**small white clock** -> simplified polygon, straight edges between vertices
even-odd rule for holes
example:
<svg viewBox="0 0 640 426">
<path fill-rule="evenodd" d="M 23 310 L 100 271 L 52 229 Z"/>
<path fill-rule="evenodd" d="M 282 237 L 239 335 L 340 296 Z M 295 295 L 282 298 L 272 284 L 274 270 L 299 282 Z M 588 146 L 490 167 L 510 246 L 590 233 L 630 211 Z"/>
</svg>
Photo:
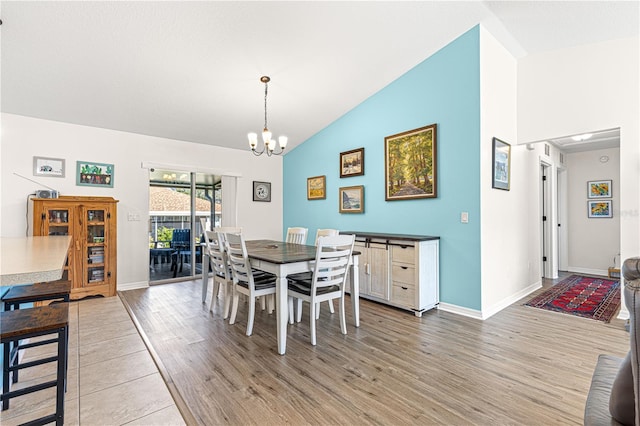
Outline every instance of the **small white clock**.
<svg viewBox="0 0 640 426">
<path fill-rule="evenodd" d="M 257 201 L 270 202 L 271 200 L 271 185 L 269 182 L 265 182 L 253 181 L 253 201 Z"/>
</svg>

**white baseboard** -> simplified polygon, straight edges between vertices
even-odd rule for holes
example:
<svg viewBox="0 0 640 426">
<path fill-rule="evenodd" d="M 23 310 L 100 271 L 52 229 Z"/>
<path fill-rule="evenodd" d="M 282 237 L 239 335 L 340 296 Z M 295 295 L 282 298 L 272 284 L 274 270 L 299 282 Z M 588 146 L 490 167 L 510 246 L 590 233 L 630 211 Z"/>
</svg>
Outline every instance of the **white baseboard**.
<svg viewBox="0 0 640 426">
<path fill-rule="evenodd" d="M 123 283 L 125 284 L 119 283 L 117 285 L 117 290 L 119 291 L 123 291 L 136 289 L 145 288 L 149 287 L 149 283 L 146 281 L 141 281 L 143 282 L 139 282 Z"/>
<path fill-rule="evenodd" d="M 488 308 L 482 310 L 482 315 L 483 319 L 487 319 L 502 310 L 521 299 L 532 293 L 542 287 L 542 281 L 538 281 L 533 284 L 508 297 Z"/>
<path fill-rule="evenodd" d="M 476 319 L 482 320 L 483 319 L 480 311 L 446 303 L 440 302 L 438 305 L 438 309 L 444 311 L 469 317 Z"/>
<path fill-rule="evenodd" d="M 521 299 L 542 287 L 541 281 L 537 281 L 537 282 L 514 294 L 493 305 L 493 306 L 487 309 L 480 311 L 442 302 L 439 303 L 438 308 L 440 310 L 457 314 L 480 320 L 485 320 Z"/>
<path fill-rule="evenodd" d="M 583 274 L 601 276 L 608 276 L 608 270 L 604 270 L 585 268 L 568 266 L 568 272 L 573 272 Z"/>
</svg>

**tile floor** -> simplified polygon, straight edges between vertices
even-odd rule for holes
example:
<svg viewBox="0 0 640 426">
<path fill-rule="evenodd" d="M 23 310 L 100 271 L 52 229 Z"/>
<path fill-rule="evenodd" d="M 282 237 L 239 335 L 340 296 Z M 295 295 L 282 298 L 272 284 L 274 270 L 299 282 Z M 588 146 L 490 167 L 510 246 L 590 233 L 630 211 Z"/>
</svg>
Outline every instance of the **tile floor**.
<svg viewBox="0 0 640 426">
<path fill-rule="evenodd" d="M 86 300 L 70 303 L 70 324 L 68 381 L 65 399 L 65 425 L 181 425 L 185 424 L 158 370 L 135 327 L 118 296 Z M 0 423 L 4 426 L 16 425 L 55 412 L 55 387 L 12 399 L 8 410 L 0 412 Z M 20 371 L 20 379 L 13 389 L 48 380 L 53 380 L 55 376 L 55 362 Z M 23 359 L 27 361 L 42 354 L 55 351 L 55 345 L 46 345 L 41 347 L 27 349 Z"/>
</svg>

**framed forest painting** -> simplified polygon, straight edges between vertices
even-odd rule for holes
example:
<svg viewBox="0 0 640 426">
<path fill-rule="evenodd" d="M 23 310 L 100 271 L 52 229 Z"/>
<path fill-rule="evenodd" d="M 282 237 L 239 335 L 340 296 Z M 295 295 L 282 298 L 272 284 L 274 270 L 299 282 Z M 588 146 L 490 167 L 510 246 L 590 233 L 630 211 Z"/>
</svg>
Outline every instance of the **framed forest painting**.
<svg viewBox="0 0 640 426">
<path fill-rule="evenodd" d="M 436 132 L 437 124 L 432 124 L 427 126 L 385 137 L 385 200 L 389 201 L 437 197 L 437 160 L 436 151 L 437 143 Z"/>
</svg>

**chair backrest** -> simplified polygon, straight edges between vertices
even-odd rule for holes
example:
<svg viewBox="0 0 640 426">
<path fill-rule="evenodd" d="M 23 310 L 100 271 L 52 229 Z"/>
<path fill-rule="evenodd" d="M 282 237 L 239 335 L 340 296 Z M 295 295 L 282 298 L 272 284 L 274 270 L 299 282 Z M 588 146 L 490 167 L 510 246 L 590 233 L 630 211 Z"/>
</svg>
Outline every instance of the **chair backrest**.
<svg viewBox="0 0 640 426">
<path fill-rule="evenodd" d="M 216 232 L 205 229 L 204 230 L 203 234 L 205 242 L 204 250 L 209 255 L 210 263 L 215 274 L 228 280 L 232 278 L 228 265 L 227 259 L 223 244 L 220 239 L 220 237 Z"/>
<path fill-rule="evenodd" d="M 316 233 L 315 245 L 317 246 L 319 238 L 325 236 L 334 236 L 339 235 L 339 231 L 336 229 L 318 229 Z"/>
<path fill-rule="evenodd" d="M 302 244 L 306 244 L 308 228 L 296 227 L 290 227 L 287 231 L 286 242 L 289 243 Z"/>
<path fill-rule="evenodd" d="M 244 239 L 241 233 L 225 233 L 224 235 L 225 249 L 228 261 L 231 267 L 234 283 L 245 283 L 248 288 L 253 291 L 255 289 L 251 266 L 249 260 Z"/>
<path fill-rule="evenodd" d="M 340 286 L 341 291 L 344 291 L 348 269 L 355 240 L 355 235 L 338 235 L 336 236 L 330 236 L 320 237 L 317 244 L 316 257 L 312 283 L 312 292 L 315 292 L 318 287 Z"/>
<path fill-rule="evenodd" d="M 172 233 L 172 237 L 171 246 L 173 248 L 180 248 L 184 249 L 190 247 L 190 229 L 174 229 Z"/>
</svg>

